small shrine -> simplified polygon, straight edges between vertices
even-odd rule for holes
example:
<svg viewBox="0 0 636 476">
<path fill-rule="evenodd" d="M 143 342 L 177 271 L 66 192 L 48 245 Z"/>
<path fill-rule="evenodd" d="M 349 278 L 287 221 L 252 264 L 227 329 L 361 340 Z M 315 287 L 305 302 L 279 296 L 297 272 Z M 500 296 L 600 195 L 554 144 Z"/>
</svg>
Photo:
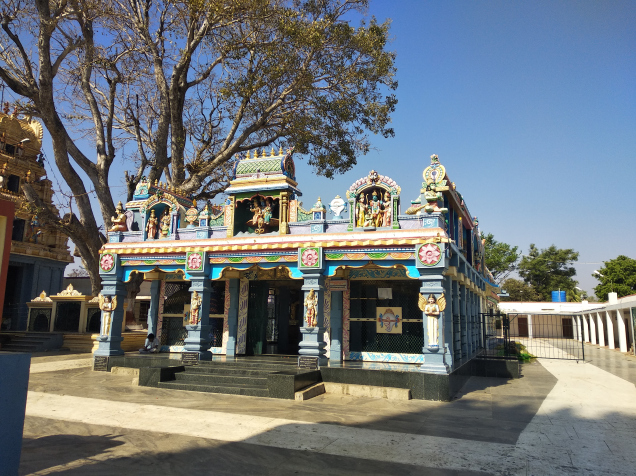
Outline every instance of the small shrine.
<svg viewBox="0 0 636 476">
<path fill-rule="evenodd" d="M 373 169 L 335 197 L 319 197 L 309 208 L 302 207 L 292 151 L 253 151 L 235 163 L 224 204 L 197 203 L 177 189 L 142 179 L 131 202 L 120 206 L 101 254 L 102 293 L 111 303 L 102 309 L 102 328 L 96 358 L 120 355 L 119 339 L 123 310 L 119 304 L 125 294 L 124 284 L 137 272 L 152 284 L 147 329 L 159 337 L 162 351 L 178 352 L 198 360 L 210 359 L 214 353 L 228 356 L 272 354 L 296 355 L 314 358 L 322 365 L 352 361 L 415 364 L 420 372 L 447 375 L 476 356 L 481 337 L 479 314 L 497 304 L 496 286 L 484 263 L 484 247 L 478 224 L 436 154 L 423 167 L 423 181 L 417 184 L 419 195 L 402 211 L 402 187 L 389 177 Z"/>
</svg>

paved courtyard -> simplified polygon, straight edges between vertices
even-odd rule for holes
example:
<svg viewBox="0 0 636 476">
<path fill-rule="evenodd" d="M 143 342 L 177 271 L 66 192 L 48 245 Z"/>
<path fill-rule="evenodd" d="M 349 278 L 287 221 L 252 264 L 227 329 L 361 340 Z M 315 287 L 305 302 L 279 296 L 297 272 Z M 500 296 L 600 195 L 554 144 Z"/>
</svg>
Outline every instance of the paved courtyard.
<svg viewBox="0 0 636 476">
<path fill-rule="evenodd" d="M 633 475 L 636 464 L 636 358 L 586 345 L 586 363 L 542 359 L 522 367 L 523 378 L 511 381 L 472 377 L 453 402 L 401 401 L 326 395 L 302 402 L 188 392 L 132 386 L 130 377 L 90 371 L 90 354 L 35 356 L 32 363 L 20 474 L 48 475 L 59 474 L 149 474 L 182 475 L 201 474 L 228 475 L 246 474 L 425 475 L 481 474 L 524 475 L 584 474 Z"/>
</svg>

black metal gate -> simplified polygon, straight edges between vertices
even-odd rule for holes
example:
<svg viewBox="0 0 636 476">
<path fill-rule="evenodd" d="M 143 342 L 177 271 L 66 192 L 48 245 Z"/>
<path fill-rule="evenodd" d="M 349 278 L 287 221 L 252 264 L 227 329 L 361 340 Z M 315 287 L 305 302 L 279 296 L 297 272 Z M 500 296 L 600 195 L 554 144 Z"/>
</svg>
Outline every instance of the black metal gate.
<svg viewBox="0 0 636 476">
<path fill-rule="evenodd" d="M 529 360 L 536 357 L 540 358 L 570 360 L 584 360 L 584 348 L 583 341 L 580 337 L 582 330 L 577 327 L 576 315 L 550 314 L 525 314 L 511 313 L 491 312 L 481 314 L 482 338 L 482 348 L 479 353 L 479 357 Z"/>
</svg>

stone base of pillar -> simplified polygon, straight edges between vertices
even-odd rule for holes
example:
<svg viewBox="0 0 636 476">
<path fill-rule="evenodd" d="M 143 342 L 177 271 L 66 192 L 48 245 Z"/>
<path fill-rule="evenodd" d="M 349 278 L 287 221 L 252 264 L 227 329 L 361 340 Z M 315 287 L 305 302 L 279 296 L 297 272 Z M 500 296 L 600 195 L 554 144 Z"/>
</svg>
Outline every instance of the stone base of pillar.
<svg viewBox="0 0 636 476">
<path fill-rule="evenodd" d="M 446 375 L 450 373 L 450 366 L 446 362 L 445 356 L 449 349 L 427 349 L 424 350 L 424 363 L 420 367 L 420 371 L 427 373 L 442 374 Z"/>
<path fill-rule="evenodd" d="M 199 360 L 206 360 L 208 361 L 212 359 L 212 354 L 209 350 L 210 347 L 208 337 L 211 326 L 207 325 L 185 325 L 187 332 L 188 330 L 188 335 L 184 342 L 184 352 L 195 352 L 199 354 Z"/>
<path fill-rule="evenodd" d="M 117 356 L 124 355 L 124 352 L 121 348 L 121 343 L 123 340 L 123 338 L 119 336 L 100 336 L 96 339 L 98 343 L 98 349 L 94 352 L 94 356 Z"/>
<path fill-rule="evenodd" d="M 328 361 L 326 354 L 326 343 L 324 340 L 325 327 L 301 327 L 300 331 L 303 336 L 303 339 L 300 343 L 299 355 L 304 356 L 318 357 L 319 361 L 319 365 L 326 365 Z"/>
</svg>

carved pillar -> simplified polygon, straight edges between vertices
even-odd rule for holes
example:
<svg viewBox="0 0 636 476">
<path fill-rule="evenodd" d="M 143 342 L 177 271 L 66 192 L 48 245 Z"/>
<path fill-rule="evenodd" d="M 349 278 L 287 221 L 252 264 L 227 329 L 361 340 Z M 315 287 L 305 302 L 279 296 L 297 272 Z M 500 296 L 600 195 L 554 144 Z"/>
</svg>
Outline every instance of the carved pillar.
<svg viewBox="0 0 636 476">
<path fill-rule="evenodd" d="M 324 322 L 324 285 L 325 277 L 319 274 L 305 274 L 303 287 L 305 303 L 313 290 L 317 300 L 315 312 L 316 325 L 311 327 L 307 317 L 308 306 L 304 306 L 303 325 L 300 330 L 303 338 L 299 345 L 300 346 L 299 355 L 304 356 L 317 357 L 320 365 L 325 365 L 327 361 L 325 348 L 326 344 L 324 336 L 325 331 Z"/>
<path fill-rule="evenodd" d="M 124 317 L 124 303 L 127 293 L 125 284 L 122 280 L 123 274 L 123 269 L 116 254 L 110 253 L 104 253 L 100 258 L 100 275 L 102 279 L 102 296 L 107 297 L 111 304 L 105 301 L 102 307 L 101 335 L 97 339 L 99 348 L 95 351 L 94 356 L 99 357 L 105 357 L 123 355 L 124 351 L 121 348 L 121 343 L 123 339 L 121 335 L 122 325 Z"/>
<path fill-rule="evenodd" d="M 452 314 L 452 309 L 448 307 L 448 301 L 452 301 L 452 296 L 445 294 L 446 283 L 443 274 L 447 266 L 445 243 L 429 243 L 416 246 L 416 266 L 420 273 L 420 280 L 421 284 L 419 301 L 423 319 L 424 347 L 423 345 L 424 364 L 420 367 L 422 371 L 430 373 L 449 374 L 452 360 L 444 329 L 447 324 L 447 316 Z M 428 299 L 431 295 L 435 298 L 437 306 L 438 317 L 431 313 L 427 314 Z M 437 323 L 437 333 L 433 330 L 435 325 Z M 432 341 L 436 338 L 437 342 Z"/>
<path fill-rule="evenodd" d="M 322 274 L 324 267 L 323 249 L 318 247 L 308 247 L 298 249 L 298 266 L 304 277 L 304 284 L 302 288 L 304 295 L 303 325 L 300 330 L 302 335 L 299 352 L 301 356 L 317 357 L 320 365 L 325 365 L 327 361 L 325 348 L 326 344 L 324 337 L 324 302 L 325 278 Z M 315 316 L 315 326 L 308 322 L 308 310 L 313 306 Z"/>
<path fill-rule="evenodd" d="M 289 192 L 281 192 L 280 197 L 279 230 L 279 234 L 283 235 L 289 233 L 288 222 L 288 210 Z"/>
<path fill-rule="evenodd" d="M 190 324 L 186 325 L 188 335 L 184 342 L 184 353 L 194 353 L 198 354 L 198 360 L 211 360 L 212 355 L 209 350 L 210 344 L 209 335 L 210 331 L 209 316 L 210 292 L 210 268 L 209 261 L 205 252 L 201 251 L 193 251 L 186 254 L 186 272 L 189 276 L 191 281 L 191 285 L 190 289 L 192 298 L 190 312 Z M 192 321 L 195 314 L 195 311 L 198 315 L 195 322 Z M 199 307 L 197 313 L 195 310 L 195 304 Z M 195 303 L 195 291 L 198 296 Z"/>
</svg>

